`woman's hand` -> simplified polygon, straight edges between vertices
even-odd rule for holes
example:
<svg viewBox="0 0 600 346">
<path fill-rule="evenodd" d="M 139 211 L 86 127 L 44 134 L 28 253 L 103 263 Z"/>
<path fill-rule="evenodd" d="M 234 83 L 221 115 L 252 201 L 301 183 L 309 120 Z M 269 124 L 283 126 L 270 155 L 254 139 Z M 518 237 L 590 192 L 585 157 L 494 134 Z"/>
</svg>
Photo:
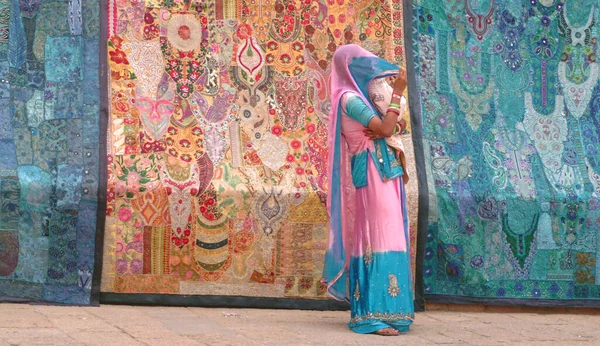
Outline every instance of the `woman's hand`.
<svg viewBox="0 0 600 346">
<path fill-rule="evenodd" d="M 402 94 L 404 91 L 407 85 L 407 77 L 406 70 L 402 69 L 400 69 L 398 74 L 394 82 L 394 87 L 393 85 L 394 91 L 395 93 Z"/>
<path fill-rule="evenodd" d="M 407 123 L 405 119 L 403 118 L 398 121 L 398 122 L 401 126 L 402 127 L 402 131 L 404 131 L 406 129 Z"/>
<path fill-rule="evenodd" d="M 364 130 L 364 133 L 369 139 L 374 140 L 383 138 L 382 136 L 378 135 L 370 129 L 368 128 Z M 405 119 L 403 118 L 398 121 L 398 122 L 402 128 L 402 132 L 405 129 L 407 124 Z"/>
<path fill-rule="evenodd" d="M 371 140 L 376 140 L 384 137 L 382 137 L 378 135 L 370 129 L 366 128 L 364 132 L 367 137 Z"/>
</svg>

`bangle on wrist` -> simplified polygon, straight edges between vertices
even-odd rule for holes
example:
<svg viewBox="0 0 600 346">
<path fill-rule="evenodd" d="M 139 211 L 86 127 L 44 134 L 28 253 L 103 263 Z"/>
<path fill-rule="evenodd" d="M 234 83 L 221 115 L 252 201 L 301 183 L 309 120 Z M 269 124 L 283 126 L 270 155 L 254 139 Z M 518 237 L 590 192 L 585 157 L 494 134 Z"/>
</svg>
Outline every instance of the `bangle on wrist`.
<svg viewBox="0 0 600 346">
<path fill-rule="evenodd" d="M 401 99 L 402 97 L 402 95 L 394 92 L 392 95 L 392 98 L 396 98 Z"/>
<path fill-rule="evenodd" d="M 400 132 L 404 132 L 406 129 L 406 123 L 403 123 L 399 121 L 398 123 L 400 126 Z"/>
<path fill-rule="evenodd" d="M 394 125 L 393 135 L 395 135 L 401 132 L 401 125 L 398 123 L 396 123 L 395 127 Z"/>
<path fill-rule="evenodd" d="M 398 116 L 400 115 L 400 111 L 398 109 L 390 107 L 390 108 L 387 109 L 386 113 L 387 113 L 391 112 L 396 114 Z"/>
<path fill-rule="evenodd" d="M 391 108 L 395 108 L 399 110 L 400 106 L 399 104 L 394 103 L 390 103 L 388 107 Z"/>
</svg>

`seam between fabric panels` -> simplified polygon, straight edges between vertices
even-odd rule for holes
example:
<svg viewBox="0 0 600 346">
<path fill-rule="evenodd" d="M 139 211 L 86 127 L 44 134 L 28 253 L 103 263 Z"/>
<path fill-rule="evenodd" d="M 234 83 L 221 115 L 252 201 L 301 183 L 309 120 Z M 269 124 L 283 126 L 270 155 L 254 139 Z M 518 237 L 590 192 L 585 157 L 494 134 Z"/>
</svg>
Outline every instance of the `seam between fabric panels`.
<svg viewBox="0 0 600 346">
<path fill-rule="evenodd" d="M 422 134 L 422 123 L 421 104 L 417 84 L 417 66 L 414 55 L 415 49 L 418 49 L 418 38 L 416 34 L 412 29 L 416 27 L 413 23 L 413 5 L 411 0 L 403 0 L 403 13 L 405 52 L 408 84 L 409 112 L 411 124 L 413 145 L 417 175 L 419 196 L 418 205 L 417 236 L 415 287 L 415 311 L 424 311 L 425 305 L 423 279 L 423 264 L 425 248 L 427 237 L 429 206 L 429 198 L 427 182 Z"/>
<path fill-rule="evenodd" d="M 102 269 L 104 249 L 104 235 L 107 200 L 106 196 L 107 186 L 107 133 L 108 119 L 107 52 L 108 28 L 108 0 L 100 0 L 98 6 L 100 6 L 100 25 L 98 37 L 99 51 L 99 84 L 100 96 L 99 127 L 99 148 L 98 189 L 96 229 L 94 259 L 90 304 L 94 305 L 98 305 L 100 301 Z"/>
</svg>

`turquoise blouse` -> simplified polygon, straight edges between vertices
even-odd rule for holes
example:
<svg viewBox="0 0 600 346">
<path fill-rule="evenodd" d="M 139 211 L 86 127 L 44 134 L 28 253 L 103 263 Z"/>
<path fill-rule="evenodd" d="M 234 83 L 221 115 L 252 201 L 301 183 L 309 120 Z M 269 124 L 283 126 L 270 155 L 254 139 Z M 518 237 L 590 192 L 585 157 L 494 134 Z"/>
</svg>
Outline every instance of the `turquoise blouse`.
<svg viewBox="0 0 600 346">
<path fill-rule="evenodd" d="M 370 155 L 378 171 L 382 181 L 388 181 L 403 176 L 404 172 L 400 163 L 396 158 L 394 149 L 387 145 L 385 138 L 374 140 L 375 153 L 368 149 L 351 157 L 351 167 L 353 183 L 356 188 L 366 187 L 368 183 L 367 175 L 368 159 Z M 347 97 L 345 106 L 346 114 L 366 127 L 374 116 L 378 116 L 359 96 L 352 94 Z"/>
</svg>

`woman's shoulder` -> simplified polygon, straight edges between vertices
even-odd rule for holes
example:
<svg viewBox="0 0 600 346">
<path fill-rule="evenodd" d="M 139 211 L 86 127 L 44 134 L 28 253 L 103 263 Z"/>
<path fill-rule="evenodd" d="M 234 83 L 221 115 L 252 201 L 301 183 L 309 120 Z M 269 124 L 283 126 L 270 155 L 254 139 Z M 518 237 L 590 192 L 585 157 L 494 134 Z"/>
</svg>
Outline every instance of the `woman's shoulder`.
<svg viewBox="0 0 600 346">
<path fill-rule="evenodd" d="M 345 106 L 349 103 L 355 104 L 359 104 L 364 103 L 363 99 L 360 97 L 358 93 L 352 91 L 348 91 L 342 95 L 342 99 L 341 100 L 343 105 Z"/>
</svg>

